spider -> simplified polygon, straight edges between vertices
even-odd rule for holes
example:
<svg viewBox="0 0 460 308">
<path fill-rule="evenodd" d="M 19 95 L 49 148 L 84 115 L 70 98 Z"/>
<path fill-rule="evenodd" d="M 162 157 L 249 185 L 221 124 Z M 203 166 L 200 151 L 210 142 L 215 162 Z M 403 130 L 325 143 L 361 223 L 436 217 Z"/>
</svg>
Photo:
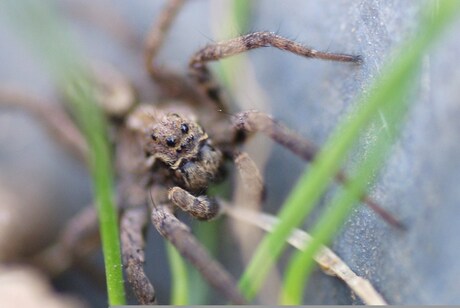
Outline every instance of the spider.
<svg viewBox="0 0 460 308">
<path fill-rule="evenodd" d="M 176 218 L 175 213 L 179 209 L 200 220 L 211 220 L 220 215 L 219 199 L 207 196 L 207 189 L 213 183 L 218 182 L 225 178 L 224 162 L 229 160 L 234 162 L 247 188 L 248 198 L 258 202 L 262 200 L 263 182 L 257 167 L 248 155 L 237 148 L 253 134 L 262 132 L 303 159 L 309 161 L 313 159 L 318 151 L 317 147 L 266 114 L 255 110 L 243 111 L 228 117 L 228 103 L 207 66 L 208 62 L 215 61 L 253 49 L 271 46 L 303 57 L 359 64 L 362 60 L 360 56 L 317 51 L 271 32 L 255 32 L 222 42 L 211 44 L 196 52 L 189 61 L 190 75 L 183 76 L 158 65 L 155 58 L 177 13 L 184 4 L 184 0 L 170 0 L 165 5 L 147 37 L 145 49 L 145 66 L 152 79 L 172 99 L 161 104 L 126 105 L 120 110 L 112 110 L 109 103 L 105 109 L 112 122 L 118 184 L 118 203 L 120 210 L 120 223 L 123 263 L 128 281 L 140 304 L 154 304 L 156 300 L 154 288 L 144 271 L 144 234 L 150 217 L 151 221 L 160 234 L 174 245 L 180 253 L 198 269 L 209 284 L 221 292 L 224 297 L 236 304 L 246 303 L 233 277 L 219 264 L 193 236 L 189 227 Z M 76 127 L 65 114 L 55 110 L 31 110 L 44 120 L 52 132 L 81 158 L 87 158 L 86 145 Z M 76 254 L 73 248 L 97 223 L 94 207 L 89 207 L 74 218 L 60 238 L 60 244 Z M 398 225 L 397 221 L 383 210 L 367 195 L 361 199 L 391 224 Z M 346 186 L 346 175 L 341 171 L 335 178 Z M 102 85 L 109 89 L 115 85 L 100 79 Z M 204 110 L 219 110 L 200 117 Z M 110 94 L 104 93 L 101 97 L 101 101 Z"/>
</svg>

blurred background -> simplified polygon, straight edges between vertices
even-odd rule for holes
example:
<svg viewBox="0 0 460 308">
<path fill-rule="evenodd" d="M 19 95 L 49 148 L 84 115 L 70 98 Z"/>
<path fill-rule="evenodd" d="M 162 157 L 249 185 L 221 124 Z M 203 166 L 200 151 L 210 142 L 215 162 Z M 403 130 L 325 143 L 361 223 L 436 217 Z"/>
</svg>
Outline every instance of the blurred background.
<svg viewBox="0 0 460 308">
<path fill-rule="evenodd" d="M 159 56 L 159 62 L 185 73 L 188 60 L 193 53 L 208 43 L 253 31 L 273 31 L 319 50 L 363 55 L 364 63 L 361 67 L 305 59 L 270 48 L 252 51 L 239 59 L 237 64 L 224 60 L 227 87 L 238 109 L 256 109 L 268 112 L 300 134 L 320 145 L 326 141 L 339 119 L 346 117 L 348 108 L 379 72 L 395 47 L 413 33 L 423 3 L 419 1 L 341 1 L 269 0 L 252 1 L 246 26 L 234 24 L 230 11 L 233 0 L 189 0 L 179 14 Z M 456 23 L 425 58 L 411 99 L 415 100 L 402 134 L 371 192 L 372 196 L 390 212 L 406 224 L 407 230 L 402 232 L 388 225 L 366 207 L 356 209 L 331 248 L 359 275 L 368 279 L 390 304 L 458 304 L 460 300 L 459 224 L 455 220 L 460 217 L 460 191 L 456 188 L 460 178 L 460 102 L 460 73 L 455 64 L 460 48 L 460 41 L 455 32 Z M 50 243 L 72 215 L 91 202 L 91 184 L 85 167 L 56 145 L 34 119 L 18 111 L 0 108 L 0 261 L 5 264 L 20 263 Z M 88 59 L 111 63 L 129 78 L 142 95 L 142 100 L 154 102 L 158 94 L 143 67 L 142 56 L 143 39 L 165 1 L 73 1 L 59 1 L 59 15 L 64 19 L 79 47 Z M 4 13 L 0 12 L 0 83 L 17 85 L 51 103 L 60 101 L 46 67 L 18 34 Z M 249 143 L 247 150 L 263 170 L 267 193 L 264 210 L 275 214 L 306 166 L 301 160 L 263 136 L 258 136 Z M 317 270 L 305 291 L 305 304 L 351 304 L 360 302 L 342 282 Z M 54 289 L 79 299 L 91 306 L 102 306 L 107 302 L 105 292 L 78 270 L 70 269 L 52 280 Z M 209 240 L 216 255 L 237 278 L 240 274 L 251 251 L 241 251 L 231 221 L 218 220 L 219 238 Z M 147 253 L 147 271 L 155 286 L 160 304 L 169 303 L 169 271 L 162 238 L 150 229 Z M 210 303 L 226 303 L 210 290 L 195 291 Z M 265 304 L 276 302 L 277 293 L 265 291 L 258 301 Z M 206 233 L 206 227 L 194 223 L 184 216 L 187 222 L 196 225 L 196 233 Z M 102 265 L 100 254 L 93 260 Z M 278 270 L 283 272 L 283 259 Z"/>
</svg>

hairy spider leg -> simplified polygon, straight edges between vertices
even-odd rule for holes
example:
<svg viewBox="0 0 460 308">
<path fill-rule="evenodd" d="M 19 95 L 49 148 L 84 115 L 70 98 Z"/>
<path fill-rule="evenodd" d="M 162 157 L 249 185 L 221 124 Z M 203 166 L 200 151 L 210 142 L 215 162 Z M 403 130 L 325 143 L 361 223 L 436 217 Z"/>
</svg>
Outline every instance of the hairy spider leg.
<svg viewBox="0 0 460 308">
<path fill-rule="evenodd" d="M 122 257 L 127 279 L 133 290 L 136 297 L 140 304 L 146 305 L 155 304 L 156 302 L 155 291 L 152 284 L 144 271 L 145 255 L 144 249 L 145 245 L 144 235 L 148 222 L 148 209 L 144 206 L 139 207 L 128 208 L 123 211 L 120 223 L 120 234 L 122 245 Z"/>
<path fill-rule="evenodd" d="M 254 49 L 270 46 L 279 49 L 284 50 L 303 57 L 342 62 L 361 63 L 361 56 L 336 53 L 332 53 L 319 51 L 307 47 L 271 32 L 255 32 L 243 36 L 207 45 L 195 53 L 191 58 L 189 62 L 190 74 L 204 94 L 211 98 L 219 106 L 219 102 L 224 102 L 222 92 L 220 87 L 213 77 L 211 72 L 207 66 L 207 62 L 216 61 Z"/>
</svg>

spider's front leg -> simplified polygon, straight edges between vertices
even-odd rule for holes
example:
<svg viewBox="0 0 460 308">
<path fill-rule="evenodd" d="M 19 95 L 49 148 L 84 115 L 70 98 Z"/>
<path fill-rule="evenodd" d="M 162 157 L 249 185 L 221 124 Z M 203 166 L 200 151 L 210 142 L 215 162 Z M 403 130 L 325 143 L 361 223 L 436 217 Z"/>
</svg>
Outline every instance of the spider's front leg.
<svg viewBox="0 0 460 308">
<path fill-rule="evenodd" d="M 211 72 L 207 66 L 207 62 L 216 61 L 245 52 L 250 50 L 269 46 L 295 54 L 303 57 L 342 62 L 361 63 L 361 57 L 359 56 L 336 53 L 323 52 L 302 45 L 272 32 L 256 32 L 224 41 L 210 44 L 194 54 L 189 62 L 190 74 L 201 90 L 219 106 L 218 102 L 223 101 L 220 87 L 213 77 Z"/>
<path fill-rule="evenodd" d="M 254 49 L 270 46 L 282 50 L 290 52 L 294 54 L 308 58 L 313 58 L 332 61 L 360 63 L 362 58 L 358 56 L 338 53 L 334 53 L 319 51 L 305 46 L 301 44 L 271 32 L 264 31 L 262 32 L 255 32 L 224 41 L 208 45 L 197 52 L 191 59 L 189 65 L 192 70 L 199 70 L 206 65 L 206 62 L 215 61 Z"/>
</svg>

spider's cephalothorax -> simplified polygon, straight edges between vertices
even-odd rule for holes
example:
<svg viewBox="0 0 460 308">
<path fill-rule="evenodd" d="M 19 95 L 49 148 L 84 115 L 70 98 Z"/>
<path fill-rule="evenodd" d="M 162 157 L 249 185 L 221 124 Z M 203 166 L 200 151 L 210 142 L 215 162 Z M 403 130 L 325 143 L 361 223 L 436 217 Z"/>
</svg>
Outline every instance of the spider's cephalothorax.
<svg viewBox="0 0 460 308">
<path fill-rule="evenodd" d="M 163 162 L 173 173 L 176 184 L 193 193 L 198 193 L 203 191 L 208 187 L 210 182 L 213 182 L 220 178 L 223 157 L 221 152 L 212 146 L 211 141 L 206 133 L 199 124 L 189 117 L 175 113 L 166 113 L 157 114 L 154 118 L 154 122 L 147 131 L 145 146 L 144 146 L 146 153 L 156 160 Z"/>
</svg>

